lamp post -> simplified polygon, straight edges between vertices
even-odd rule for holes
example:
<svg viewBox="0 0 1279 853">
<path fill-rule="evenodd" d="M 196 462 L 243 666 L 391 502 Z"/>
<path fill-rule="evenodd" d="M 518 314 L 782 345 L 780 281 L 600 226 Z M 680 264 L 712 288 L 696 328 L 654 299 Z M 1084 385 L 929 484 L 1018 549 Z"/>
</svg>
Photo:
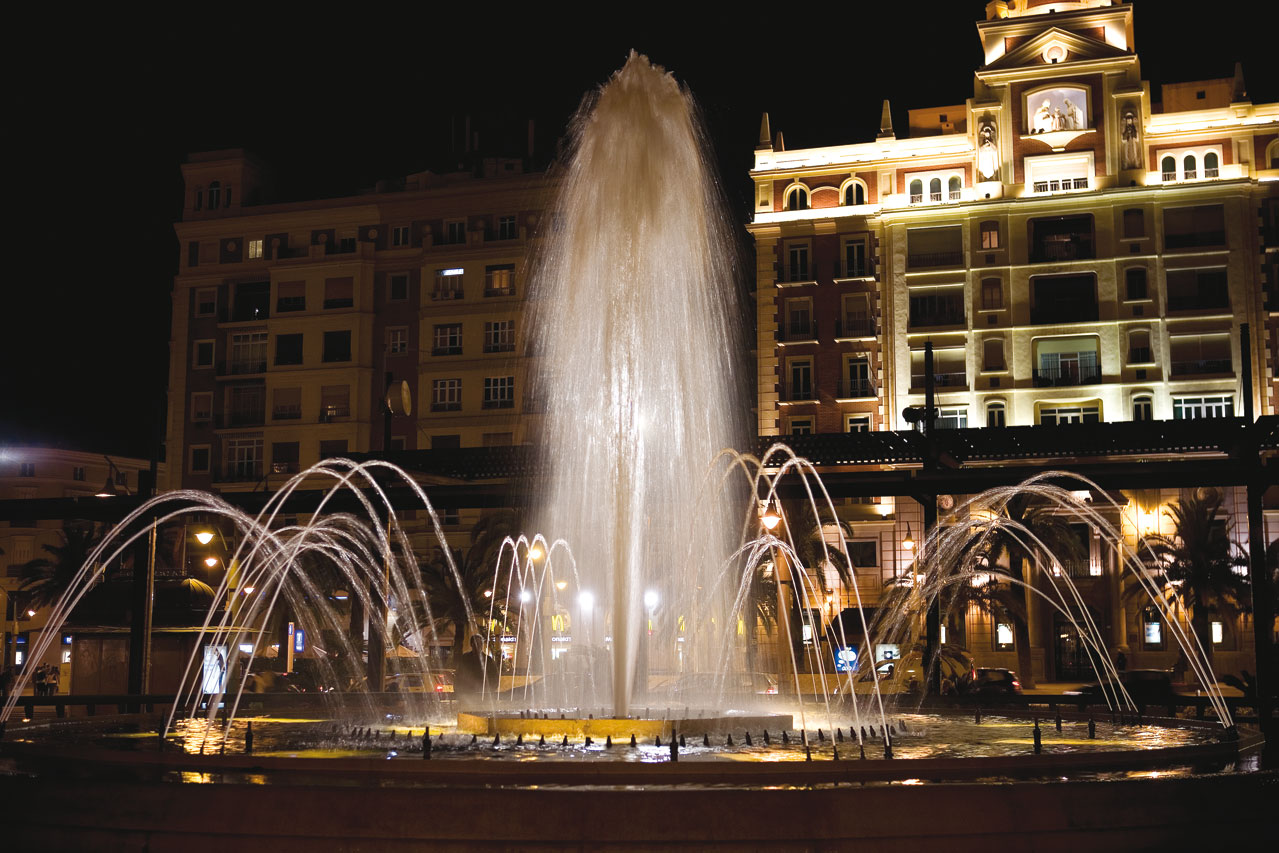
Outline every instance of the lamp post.
<svg viewBox="0 0 1279 853">
<path fill-rule="evenodd" d="M 795 691 L 795 668 L 793 658 L 793 638 L 791 632 L 791 616 L 789 588 L 792 584 L 789 562 L 783 549 L 775 546 L 772 549 L 774 569 L 777 586 L 778 612 L 778 638 L 777 645 L 779 694 L 789 694 Z M 765 530 L 775 537 L 783 530 L 782 517 L 774 495 L 761 512 L 760 521 Z"/>
</svg>

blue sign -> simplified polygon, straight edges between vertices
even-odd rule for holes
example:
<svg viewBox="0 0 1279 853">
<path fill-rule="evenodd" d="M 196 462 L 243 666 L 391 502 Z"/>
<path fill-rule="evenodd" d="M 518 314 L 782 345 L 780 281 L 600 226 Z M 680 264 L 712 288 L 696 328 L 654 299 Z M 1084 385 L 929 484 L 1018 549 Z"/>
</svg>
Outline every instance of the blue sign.
<svg viewBox="0 0 1279 853">
<path fill-rule="evenodd" d="M 835 666 L 836 672 L 846 672 L 855 671 L 857 664 L 857 658 L 858 652 L 855 644 L 835 649 Z"/>
<path fill-rule="evenodd" d="M 305 651 L 305 641 L 306 633 L 304 629 L 299 628 L 294 631 L 293 643 L 294 651 L 297 653 L 301 653 Z"/>
</svg>

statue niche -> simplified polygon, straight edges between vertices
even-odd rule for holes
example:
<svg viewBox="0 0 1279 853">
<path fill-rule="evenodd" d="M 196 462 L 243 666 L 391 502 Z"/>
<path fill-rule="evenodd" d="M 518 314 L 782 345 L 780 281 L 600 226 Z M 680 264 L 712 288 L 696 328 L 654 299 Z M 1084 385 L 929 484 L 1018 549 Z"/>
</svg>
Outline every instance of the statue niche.
<svg viewBox="0 0 1279 853">
<path fill-rule="evenodd" d="M 1121 163 L 1123 169 L 1138 169 L 1142 167 L 1143 159 L 1141 155 L 1139 135 L 1134 112 L 1130 109 L 1126 109 L 1123 116 L 1121 135 Z"/>
<path fill-rule="evenodd" d="M 987 120 L 982 123 L 979 132 L 979 139 L 977 147 L 977 172 L 981 181 L 992 181 L 997 180 L 1000 166 L 1000 160 L 998 146 L 996 139 L 996 126 L 994 120 Z"/>
</svg>

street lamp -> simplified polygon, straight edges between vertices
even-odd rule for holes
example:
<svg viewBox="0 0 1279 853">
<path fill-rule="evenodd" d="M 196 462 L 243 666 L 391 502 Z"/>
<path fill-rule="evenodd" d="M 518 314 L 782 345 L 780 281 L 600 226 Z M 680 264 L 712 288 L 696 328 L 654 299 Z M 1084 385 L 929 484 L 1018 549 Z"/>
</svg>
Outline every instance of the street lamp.
<svg viewBox="0 0 1279 853">
<path fill-rule="evenodd" d="M 766 530 L 770 532 L 776 529 L 781 520 L 781 516 L 778 510 L 775 497 L 771 497 L 761 516 L 761 520 Z"/>
<path fill-rule="evenodd" d="M 913 540 L 911 527 L 909 523 L 907 525 L 908 528 L 906 536 L 902 542 L 902 546 L 904 549 L 914 551 L 916 544 L 914 540 Z"/>
<path fill-rule="evenodd" d="M 195 537 L 198 543 L 202 545 L 207 545 L 211 542 L 215 534 L 211 531 L 203 530 L 195 533 Z"/>
<path fill-rule="evenodd" d="M 655 609 L 659 602 L 659 596 L 656 590 L 651 590 L 651 589 L 645 592 L 643 600 L 646 607 L 651 611 Z"/>
</svg>

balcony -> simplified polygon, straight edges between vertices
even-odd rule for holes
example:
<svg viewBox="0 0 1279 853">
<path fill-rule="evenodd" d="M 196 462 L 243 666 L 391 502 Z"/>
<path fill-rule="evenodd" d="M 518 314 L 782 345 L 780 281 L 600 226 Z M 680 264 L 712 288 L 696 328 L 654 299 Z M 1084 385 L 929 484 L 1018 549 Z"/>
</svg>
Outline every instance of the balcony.
<svg viewBox="0 0 1279 853">
<path fill-rule="evenodd" d="M 1031 185 L 1034 193 L 1046 193 L 1084 189 L 1088 189 L 1089 181 L 1088 177 L 1076 177 L 1072 178 L 1052 179 L 1041 181 L 1036 181 Z"/>
<path fill-rule="evenodd" d="M 437 285 L 431 294 L 432 301 L 442 301 L 459 300 L 464 297 L 463 289 L 459 281 L 458 286 L 443 286 Z"/>
<path fill-rule="evenodd" d="M 1198 173 L 1196 169 L 1190 169 L 1184 171 L 1184 180 L 1196 180 L 1198 176 Z"/>
<path fill-rule="evenodd" d="M 267 360 L 263 359 L 238 359 L 227 362 L 219 362 L 217 368 L 217 376 L 235 375 L 260 374 L 265 372 L 267 367 Z"/>
<path fill-rule="evenodd" d="M 1082 322 L 1093 322 L 1098 320 L 1099 314 L 1097 302 L 1090 300 L 1065 300 L 1057 299 L 1033 306 L 1031 312 L 1031 323 L 1035 325 L 1047 325 Z"/>
<path fill-rule="evenodd" d="M 226 428 L 257 427 L 265 424 L 265 410 L 260 408 L 247 408 L 225 411 L 219 420 L 219 428 Z"/>
<path fill-rule="evenodd" d="M 482 408 L 487 410 L 496 409 L 510 409 L 514 408 L 514 402 L 513 398 L 487 398 L 482 401 Z"/>
<path fill-rule="evenodd" d="M 1161 177 L 1163 182 L 1167 183 L 1176 182 L 1176 172 L 1165 172 L 1167 171 L 1161 173 Z"/>
<path fill-rule="evenodd" d="M 1030 262 L 1035 263 L 1071 261 L 1076 260 L 1093 259 L 1095 255 L 1093 243 L 1091 234 L 1078 234 L 1062 240 L 1045 240 L 1033 246 L 1030 255 Z"/>
<path fill-rule="evenodd" d="M 1214 179 L 1218 178 L 1219 174 L 1219 168 L 1204 168 L 1204 177 L 1207 179 Z"/>
<path fill-rule="evenodd" d="M 799 282 L 815 281 L 815 277 L 812 273 L 812 267 L 808 264 L 801 264 L 803 265 L 781 266 L 779 273 L 779 281 L 788 283 Z"/>
<path fill-rule="evenodd" d="M 351 412 L 349 404 L 332 404 L 321 406 L 319 417 L 319 423 L 326 423 L 341 419 L 350 418 Z"/>
<path fill-rule="evenodd" d="M 843 338 L 872 338 L 877 336 L 876 324 L 873 318 L 865 315 L 850 315 L 836 321 L 834 338 L 838 339 Z"/>
<path fill-rule="evenodd" d="M 464 352 L 461 344 L 433 346 L 431 353 L 434 356 L 441 356 L 460 355 Z"/>
<path fill-rule="evenodd" d="M 946 372 L 934 373 L 934 385 L 938 388 L 961 388 L 967 385 L 966 371 L 957 371 L 955 372 Z M 925 385 L 925 374 L 912 374 L 911 383 L 911 389 L 923 389 Z"/>
<path fill-rule="evenodd" d="M 263 476 L 263 464 L 261 460 L 233 462 L 223 466 L 218 482 L 256 482 L 261 480 Z"/>
<path fill-rule="evenodd" d="M 909 197 L 909 204 L 918 204 L 922 203 L 923 199 L 923 193 L 912 193 Z"/>
<path fill-rule="evenodd" d="M 779 396 L 782 401 L 793 402 L 809 401 L 816 400 L 816 396 L 812 383 L 796 384 L 781 383 L 779 387 Z"/>
<path fill-rule="evenodd" d="M 284 313 L 305 310 L 305 296 L 292 296 L 290 297 L 281 297 L 277 299 L 277 313 Z"/>
<path fill-rule="evenodd" d="M 338 298 L 329 298 L 324 300 L 323 304 L 323 308 L 327 310 L 332 309 L 350 308 L 354 306 L 354 301 L 352 297 L 340 297 Z"/>
<path fill-rule="evenodd" d="M 1223 290 L 1217 291 L 1206 290 L 1199 293 L 1183 293 L 1169 292 L 1167 299 L 1167 310 L 1171 312 L 1213 310 L 1229 309 L 1229 300 L 1228 293 Z"/>
<path fill-rule="evenodd" d="M 794 321 L 783 324 L 779 331 L 779 339 L 786 342 L 817 341 L 817 325 L 815 321 L 809 320 L 807 321 Z"/>
<path fill-rule="evenodd" d="M 274 408 L 272 412 L 272 420 L 300 420 L 302 415 L 301 405 L 282 405 Z"/>
<path fill-rule="evenodd" d="M 1216 359 L 1204 359 L 1184 361 L 1172 361 L 1171 366 L 1171 373 L 1173 377 L 1221 374 L 1229 374 L 1233 372 L 1233 363 L 1231 358 L 1220 358 Z"/>
<path fill-rule="evenodd" d="M 462 407 L 461 400 L 455 401 L 432 401 L 430 408 L 432 412 L 442 412 L 461 411 Z"/>
<path fill-rule="evenodd" d="M 1166 231 L 1164 241 L 1167 250 L 1216 247 L 1225 247 L 1225 230 L 1211 230 L 1179 233 Z"/>
<path fill-rule="evenodd" d="M 834 276 L 837 278 L 861 278 L 868 277 L 873 274 L 869 271 L 870 264 L 864 259 L 853 263 L 843 262 L 836 262 Z"/>
<path fill-rule="evenodd" d="M 946 251 L 914 253 L 908 255 L 908 269 L 955 267 L 963 265 L 963 250 L 958 250 Z"/>
<path fill-rule="evenodd" d="M 510 273 L 500 275 L 486 274 L 485 279 L 484 297 L 489 298 L 513 296 L 515 292 L 513 281 Z"/>
<path fill-rule="evenodd" d="M 841 379 L 837 385 L 836 396 L 841 399 L 875 397 L 879 395 L 872 380 L 868 379 Z"/>
<path fill-rule="evenodd" d="M 505 353 L 514 351 L 515 347 L 514 342 L 498 341 L 489 341 L 484 344 L 483 353 Z"/>
<path fill-rule="evenodd" d="M 1073 579 L 1084 579 L 1100 576 L 1100 572 L 1094 573 L 1091 561 L 1087 559 L 1069 559 L 1060 561 L 1053 569 L 1053 574 L 1059 577 L 1065 575 Z"/>
<path fill-rule="evenodd" d="M 1037 368 L 1033 370 L 1033 382 L 1036 387 L 1067 387 L 1091 384 L 1101 383 L 1101 371 L 1099 366 L 1081 367 L 1058 367 L 1054 368 Z"/>
</svg>

